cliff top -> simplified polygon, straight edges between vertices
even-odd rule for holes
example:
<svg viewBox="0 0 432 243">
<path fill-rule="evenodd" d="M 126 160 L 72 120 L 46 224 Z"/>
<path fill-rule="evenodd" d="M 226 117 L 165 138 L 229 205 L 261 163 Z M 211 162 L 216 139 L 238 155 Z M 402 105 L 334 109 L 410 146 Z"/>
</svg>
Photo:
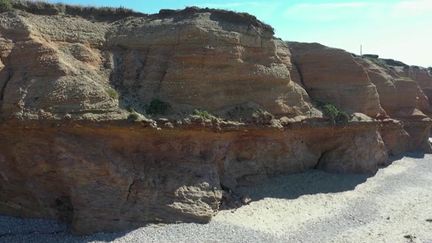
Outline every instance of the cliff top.
<svg viewBox="0 0 432 243">
<path fill-rule="evenodd" d="M 59 3 L 52 4 L 47 2 L 39 1 L 13 0 L 0 0 L 0 12 L 8 11 L 15 9 L 38 15 L 63 15 L 78 16 L 87 19 L 99 21 L 114 21 L 130 17 L 141 17 L 153 19 L 156 18 L 178 18 L 180 19 L 189 17 L 199 13 L 211 13 L 215 19 L 222 21 L 230 22 L 234 24 L 240 24 L 251 25 L 269 31 L 273 32 L 273 28 L 269 25 L 262 22 L 254 16 L 247 13 L 208 8 L 190 7 L 180 10 L 162 9 L 156 14 L 149 14 L 138 12 L 122 7 L 117 8 L 107 7 L 101 7 L 74 5 Z"/>
</svg>

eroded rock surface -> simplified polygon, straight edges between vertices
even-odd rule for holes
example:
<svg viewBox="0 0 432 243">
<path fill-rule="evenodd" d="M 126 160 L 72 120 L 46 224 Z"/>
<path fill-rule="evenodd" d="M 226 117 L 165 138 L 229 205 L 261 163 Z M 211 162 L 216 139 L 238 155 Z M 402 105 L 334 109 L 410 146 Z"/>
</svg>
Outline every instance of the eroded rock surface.
<svg viewBox="0 0 432 243">
<path fill-rule="evenodd" d="M 300 81 L 313 99 L 322 102 L 330 102 L 343 109 L 352 112 L 360 112 L 373 117 L 377 117 L 384 113 L 382 109 L 376 87 L 369 79 L 365 71 L 362 66 L 358 65 L 351 54 L 341 49 L 330 48 L 317 43 L 304 43 L 290 42 L 289 44 L 295 66 L 299 74 Z"/>
<path fill-rule="evenodd" d="M 361 123 L 344 129 L 336 129 L 329 127 L 292 128 L 285 131 L 278 129 L 252 129 L 248 131 L 235 131 L 216 133 L 210 130 L 182 129 L 143 129 L 140 125 L 92 127 L 72 124 L 55 127 L 30 124 L 23 126 L 3 125 L 0 132 L 0 173 L 0 212 L 18 216 L 59 218 L 71 222 L 74 230 L 81 233 L 127 229 L 149 223 L 168 222 L 206 222 L 217 212 L 223 194 L 222 187 L 235 190 L 237 186 L 252 185 L 261 179 L 276 175 L 303 171 L 316 168 L 337 172 L 374 172 L 380 164 L 385 164 L 387 157 L 383 143 L 377 129 L 377 124 Z"/>
<path fill-rule="evenodd" d="M 154 15 L 132 13 L 111 18 L 97 12 L 103 10 L 81 10 L 70 7 L 58 8 L 47 5 L 45 10 L 0 12 L 0 213 L 18 216 L 56 218 L 71 223 L 75 232 L 84 233 L 130 229 L 147 223 L 208 222 L 218 210 L 224 193 L 241 185 L 253 185 L 262 179 L 276 175 L 319 169 L 340 173 L 374 173 L 378 167 L 389 162 L 387 157 L 414 150 L 430 151 L 428 136 L 431 122 L 429 118 L 430 72 L 423 68 L 400 69 L 397 63 L 377 63 L 368 59 L 356 57 L 344 51 L 316 44 L 286 43 L 274 37 L 272 28 L 249 15 L 209 9 L 189 8 L 179 11 L 164 10 Z M 318 103 L 330 103 L 348 115 L 344 123 L 335 123 Z"/>
</svg>

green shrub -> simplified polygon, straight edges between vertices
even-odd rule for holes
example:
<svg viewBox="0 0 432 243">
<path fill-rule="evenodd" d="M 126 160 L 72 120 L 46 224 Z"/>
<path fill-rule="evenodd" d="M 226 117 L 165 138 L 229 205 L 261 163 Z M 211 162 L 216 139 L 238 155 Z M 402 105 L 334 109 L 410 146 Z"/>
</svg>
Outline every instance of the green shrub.
<svg viewBox="0 0 432 243">
<path fill-rule="evenodd" d="M 139 117 L 138 113 L 134 112 L 133 112 L 129 114 L 127 118 L 129 121 L 135 121 L 139 119 Z"/>
<path fill-rule="evenodd" d="M 146 113 L 152 115 L 163 115 L 167 113 L 171 108 L 171 106 L 169 103 L 162 101 L 158 99 L 153 99 L 147 107 L 146 109 Z"/>
<path fill-rule="evenodd" d="M 114 99 L 118 99 L 119 97 L 119 95 L 116 90 L 110 87 L 109 86 L 106 90 L 106 92 L 109 96 L 110 98 Z"/>
<path fill-rule="evenodd" d="M 326 104 L 321 107 L 321 111 L 322 110 L 324 116 L 328 118 L 329 118 L 334 121 L 336 118 L 339 112 L 339 111 L 334 105 L 330 104 Z"/>
<path fill-rule="evenodd" d="M 0 0 L 0 12 L 4 12 L 9 11 L 13 9 L 12 5 L 11 0 Z"/>
<path fill-rule="evenodd" d="M 335 119 L 335 123 L 338 124 L 347 124 L 349 122 L 350 118 L 350 117 L 346 112 L 340 111 L 337 115 Z"/>
<path fill-rule="evenodd" d="M 193 115 L 195 115 L 207 120 L 210 119 L 214 118 L 215 117 L 208 112 L 204 110 L 200 110 L 196 109 L 195 111 L 194 109 Z"/>
<path fill-rule="evenodd" d="M 350 116 L 345 112 L 338 109 L 335 105 L 328 103 L 324 103 L 318 102 L 317 106 L 323 113 L 324 117 L 326 117 L 330 120 L 332 124 L 346 124 L 350 121 Z"/>
</svg>

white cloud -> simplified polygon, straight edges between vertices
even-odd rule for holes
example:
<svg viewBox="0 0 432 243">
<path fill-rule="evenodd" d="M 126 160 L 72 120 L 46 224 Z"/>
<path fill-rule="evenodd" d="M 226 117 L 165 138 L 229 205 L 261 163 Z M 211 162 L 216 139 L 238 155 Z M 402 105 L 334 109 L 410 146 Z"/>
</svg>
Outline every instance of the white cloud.
<svg viewBox="0 0 432 243">
<path fill-rule="evenodd" d="M 404 17 L 417 16 L 426 14 L 431 15 L 432 13 L 432 1 L 430 0 L 404 0 L 397 3 L 393 6 L 393 12 L 392 12 L 395 17 Z"/>
</svg>

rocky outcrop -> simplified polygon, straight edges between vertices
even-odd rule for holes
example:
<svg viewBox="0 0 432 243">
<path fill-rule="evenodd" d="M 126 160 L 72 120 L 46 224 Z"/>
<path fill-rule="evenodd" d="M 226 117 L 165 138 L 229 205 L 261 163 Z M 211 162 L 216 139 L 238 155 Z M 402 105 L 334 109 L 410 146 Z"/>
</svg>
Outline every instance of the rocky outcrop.
<svg viewBox="0 0 432 243">
<path fill-rule="evenodd" d="M 360 63 L 365 68 L 372 83 L 376 85 L 380 98 L 381 104 L 389 116 L 396 118 L 413 119 L 426 117 L 422 111 L 428 112 L 430 108 L 428 100 L 418 82 L 414 80 L 407 75 L 404 74 L 403 70 L 408 68 L 408 66 L 402 67 L 396 67 L 387 65 L 385 62 L 379 59 L 364 57 L 366 58 L 356 57 L 356 61 Z"/>
<path fill-rule="evenodd" d="M 420 148 L 425 151 L 432 151 L 431 147 L 428 141 L 428 135 L 432 121 L 425 113 L 429 114 L 430 108 L 428 97 L 424 93 L 422 88 L 428 85 L 427 75 L 414 75 L 414 70 L 427 70 L 415 67 L 410 67 L 398 61 L 381 59 L 374 55 L 367 55 L 359 57 L 342 50 L 328 47 L 315 43 L 302 43 L 290 42 L 289 46 L 292 54 L 292 61 L 295 65 L 301 82 L 312 100 L 332 103 L 349 112 L 358 111 L 380 120 L 391 118 L 399 121 L 383 121 L 383 128 L 381 132 L 386 143 L 389 154 L 398 155 L 408 151 L 416 150 Z M 396 122 L 400 125 L 388 125 Z M 411 77 L 417 77 L 416 81 Z"/>
<path fill-rule="evenodd" d="M 412 79 L 416 81 L 421 88 L 421 91 L 425 94 L 428 99 L 429 103 L 427 104 L 431 105 L 432 95 L 432 69 L 430 68 L 428 69 L 420 67 L 415 66 L 411 66 L 409 69 L 408 74 Z M 428 110 L 428 113 L 430 113 L 430 110 Z"/>
<path fill-rule="evenodd" d="M 293 62 L 300 76 L 300 81 L 312 99 L 322 102 L 331 103 L 349 112 L 360 112 L 373 117 L 381 116 L 384 112 L 381 106 L 376 87 L 368 78 L 367 74 L 363 68 L 357 64 L 350 53 L 340 49 L 330 48 L 317 43 L 302 43 L 290 42 L 289 46 L 292 54 Z"/>
<path fill-rule="evenodd" d="M 14 5 L 18 10 L 0 13 L 0 213 L 18 216 L 56 218 L 69 222 L 77 233 L 131 229 L 147 223 L 206 222 L 217 212 L 225 194 L 239 186 L 251 185 L 266 177 L 315 169 L 341 173 L 373 173 L 388 162 L 388 157 L 412 150 L 430 151 L 428 140 L 430 121 L 425 114 L 427 109 L 427 80 L 399 74 L 365 59 L 359 59 L 344 51 L 316 44 L 286 43 L 274 37 L 272 28 L 249 15 L 219 10 L 192 8 L 176 11 L 164 10 L 154 16 L 120 10 L 110 18 L 109 11 L 40 3 L 40 9 L 27 5 Z M 334 113 L 342 114 L 346 120 L 335 121 Z M 396 99 L 405 92 L 404 100 Z M 419 94 L 426 93 L 420 103 Z"/>
<path fill-rule="evenodd" d="M 222 188 L 234 189 L 239 185 L 252 185 L 261 179 L 280 174 L 298 172 L 316 168 L 337 172 L 374 172 L 380 164 L 385 164 L 387 157 L 377 124 L 364 122 L 353 124 L 347 128 L 317 127 L 312 126 L 307 129 L 303 126 L 286 130 L 256 128 L 227 130 L 223 132 L 215 132 L 211 129 L 177 128 L 159 130 L 145 127 L 140 124 L 108 124 L 96 126 L 74 123 L 52 126 L 35 123 L 18 126 L 11 124 L 3 124 L 0 130 L 0 186 L 0 212 L 23 217 L 40 217 L 59 218 L 71 223 L 74 230 L 80 233 L 121 230 L 140 226 L 146 223 L 206 222 L 217 212 L 223 194 Z"/>
<path fill-rule="evenodd" d="M 420 148 L 425 151 L 431 152 L 432 150 L 428 140 L 431 120 L 426 114 L 430 114 L 431 110 L 429 99 L 424 90 L 427 92 L 428 85 L 428 73 L 426 69 L 413 66 L 412 67 L 397 61 L 375 57 L 366 56 L 355 58 L 366 70 L 370 79 L 376 86 L 380 97 L 381 103 L 387 114 L 393 118 L 397 119 L 402 123 L 407 136 L 395 140 L 388 144 L 399 143 L 398 147 L 406 147 L 402 150 L 397 155 L 404 151 L 411 151 Z M 382 133 L 384 138 L 389 134 L 401 133 L 397 131 L 390 131 L 386 128 Z"/>
<path fill-rule="evenodd" d="M 231 109 L 237 107 L 255 107 L 272 113 L 294 117 L 303 115 L 310 111 L 310 102 L 306 93 L 299 85 L 291 81 L 288 65 L 290 61 L 288 51 L 284 43 L 273 38 L 273 29 L 262 24 L 252 24 L 242 19 L 229 19 L 221 12 L 191 8 L 183 11 L 165 13 L 159 16 L 125 19 L 114 23 L 96 22 L 74 17 L 33 15 L 21 12 L 4 13 L 0 22 L 4 35 L 1 60 L 4 65 L 3 84 L 2 112 L 4 116 L 60 117 L 69 114 L 78 119 L 90 118 L 108 120 L 120 118 L 127 108 L 143 113 L 154 98 L 171 104 L 174 114 L 189 113 L 195 109 L 203 109 L 222 116 Z"/>
</svg>

